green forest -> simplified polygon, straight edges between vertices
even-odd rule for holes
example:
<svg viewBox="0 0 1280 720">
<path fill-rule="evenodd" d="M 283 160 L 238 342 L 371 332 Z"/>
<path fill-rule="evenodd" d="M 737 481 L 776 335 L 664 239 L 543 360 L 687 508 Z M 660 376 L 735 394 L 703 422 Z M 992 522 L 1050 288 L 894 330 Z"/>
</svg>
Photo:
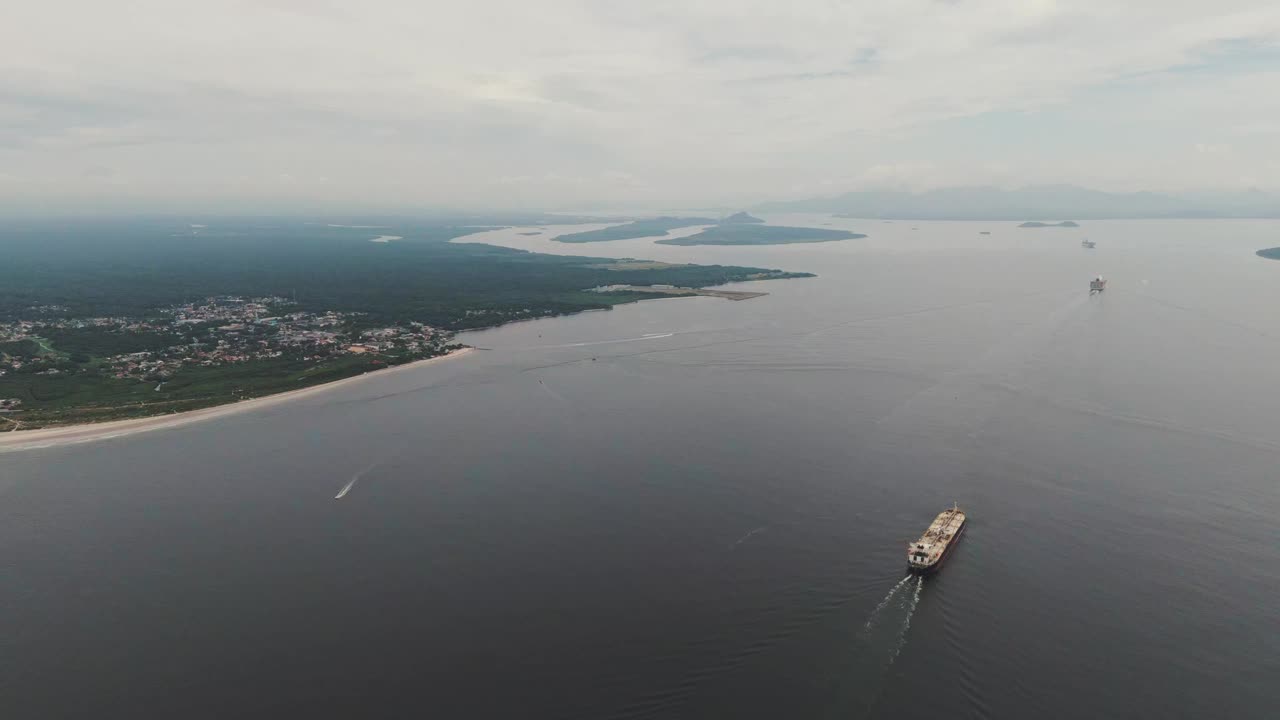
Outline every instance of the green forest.
<svg viewBox="0 0 1280 720">
<path fill-rule="evenodd" d="M 168 307 L 215 296 L 285 297 L 289 311 L 359 313 L 344 320 L 349 330 L 419 322 L 448 332 L 491 326 L 515 320 L 566 314 L 655 297 L 641 292 L 592 293 L 591 288 L 617 284 L 704 287 L 752 279 L 803 277 L 807 274 L 747 267 L 680 265 L 592 257 L 558 256 L 449 240 L 503 223 L 470 218 L 458 223 L 376 218 L 377 227 L 363 228 L 278 219 L 208 220 L 197 225 L 164 218 L 145 220 L 106 220 L 8 225 L 0 233 L 0 339 L 0 399 L 21 402 L 0 415 L 0 431 L 182 411 L 309 386 L 417 359 L 429 351 L 331 355 L 315 361 L 293 356 L 179 370 L 163 377 L 121 378 L 109 371 L 102 359 L 134 353 L 169 354 L 171 346 L 194 343 L 217 345 L 217 323 L 173 327 L 162 325 L 98 327 L 92 323 L 55 323 L 61 319 L 108 318 L 156 319 Z M 40 333 L 23 336 L 19 320 L 46 323 Z M 386 243 L 368 242 L 378 235 L 400 235 L 405 239 Z"/>
<path fill-rule="evenodd" d="M 698 288 L 742 280 L 765 271 L 782 278 L 806 275 L 744 267 L 687 265 L 648 267 L 632 263 L 615 270 L 611 259 L 540 254 L 482 244 L 447 242 L 451 239 L 476 232 L 478 227 L 404 222 L 369 230 L 290 222 L 223 221 L 194 231 L 185 224 L 157 220 L 146 222 L 103 222 L 0 228 L 0 321 L 20 319 L 32 306 L 59 306 L 62 317 L 149 316 L 161 307 L 215 295 L 280 296 L 295 300 L 301 310 L 362 312 L 371 325 L 411 320 L 453 330 L 486 326 L 519 316 L 561 314 L 600 308 L 636 298 L 604 297 L 587 289 L 610 284 L 668 284 Z M 399 234 L 405 239 L 388 243 L 371 243 L 366 240 L 380 234 Z"/>
</svg>

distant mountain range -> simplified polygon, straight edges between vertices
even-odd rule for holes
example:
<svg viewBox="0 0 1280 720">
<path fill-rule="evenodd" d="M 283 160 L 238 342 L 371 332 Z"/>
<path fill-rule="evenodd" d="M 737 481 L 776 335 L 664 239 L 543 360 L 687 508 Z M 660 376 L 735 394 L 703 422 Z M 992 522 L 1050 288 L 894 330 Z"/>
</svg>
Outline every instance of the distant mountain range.
<svg viewBox="0 0 1280 720">
<path fill-rule="evenodd" d="M 752 211 L 777 213 L 788 212 L 828 213 L 869 218 L 959 220 L 1022 220 L 1157 218 L 1280 218 L 1280 197 L 1260 191 L 1185 194 L 1177 195 L 1146 192 L 1112 193 L 1065 185 L 1050 185 L 1008 190 L 992 187 L 970 187 L 939 189 L 920 193 L 892 191 L 861 191 L 831 197 L 758 204 Z"/>
</svg>

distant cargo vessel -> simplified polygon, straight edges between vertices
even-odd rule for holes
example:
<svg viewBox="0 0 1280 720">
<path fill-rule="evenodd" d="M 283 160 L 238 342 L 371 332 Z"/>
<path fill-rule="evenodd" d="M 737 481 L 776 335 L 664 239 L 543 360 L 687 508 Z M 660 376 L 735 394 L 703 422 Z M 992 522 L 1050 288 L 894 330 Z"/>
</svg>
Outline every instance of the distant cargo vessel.
<svg viewBox="0 0 1280 720">
<path fill-rule="evenodd" d="M 958 505 L 953 505 L 953 508 L 945 510 L 937 516 L 921 538 L 908 546 L 908 571 L 914 574 L 926 574 L 936 571 L 957 543 L 965 527 L 966 514 L 958 509 Z"/>
<path fill-rule="evenodd" d="M 1096 242 L 1088 239 L 1081 240 L 1081 247 L 1088 249 L 1092 249 L 1096 247 Z"/>
<path fill-rule="evenodd" d="M 1103 292 L 1106 288 L 1107 283 L 1106 279 L 1101 276 L 1096 276 L 1090 283 L 1090 295 Z"/>
</svg>

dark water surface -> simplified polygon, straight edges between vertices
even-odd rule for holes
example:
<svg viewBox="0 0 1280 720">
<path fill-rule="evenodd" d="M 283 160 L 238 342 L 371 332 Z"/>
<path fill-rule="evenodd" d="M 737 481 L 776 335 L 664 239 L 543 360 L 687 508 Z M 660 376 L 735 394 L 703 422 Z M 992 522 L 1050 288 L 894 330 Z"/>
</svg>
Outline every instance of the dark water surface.
<svg viewBox="0 0 1280 720">
<path fill-rule="evenodd" d="M 771 217 L 869 232 L 869 239 L 819 245 L 740 248 L 655 246 L 644 240 L 566 247 L 506 230 L 486 237 L 503 244 L 555 251 L 814 270 L 820 278 L 751 285 L 772 295 L 740 303 L 708 298 L 666 300 L 476 333 L 465 339 L 487 351 L 240 415 L 102 442 L 0 454 L 0 718 L 436 717 L 441 718 L 1271 717 L 1280 703 L 1280 321 L 1280 264 L 1253 256 L 1280 236 L 1276 221 L 1093 222 L 1080 229 L 1017 230 L 1009 223 L 914 223 Z M 904 581 L 905 543 L 954 500 L 970 511 L 971 527 L 941 575 Z M 1087 298 L 1087 280 L 1098 272 L 1112 280 L 1104 296 Z"/>
</svg>

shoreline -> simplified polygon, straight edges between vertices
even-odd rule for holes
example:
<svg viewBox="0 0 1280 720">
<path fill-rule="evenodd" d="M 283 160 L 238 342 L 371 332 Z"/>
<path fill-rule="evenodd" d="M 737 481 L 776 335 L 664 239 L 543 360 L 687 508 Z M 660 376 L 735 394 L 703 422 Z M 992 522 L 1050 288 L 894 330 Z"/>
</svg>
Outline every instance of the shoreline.
<svg viewBox="0 0 1280 720">
<path fill-rule="evenodd" d="M 145 417 L 61 425 L 36 429 L 0 432 L 0 453 L 55 447 L 114 438 L 155 430 L 175 427 L 278 404 L 386 373 L 420 366 L 473 352 L 478 348 L 467 346 L 447 354 L 364 373 L 317 385 L 187 411 Z M 816 275 L 808 273 L 784 273 L 779 276 L 752 277 L 699 288 L 678 288 L 691 292 L 673 293 L 646 291 L 651 297 L 639 298 L 599 308 L 584 309 L 545 316 L 521 318 L 484 326 L 461 329 L 457 331 L 467 333 L 497 329 L 512 324 L 611 310 L 617 305 L 634 303 L 652 299 L 672 299 L 701 295 L 738 300 L 769 294 L 737 291 L 716 291 L 707 289 L 733 284 L 771 280 L 807 279 Z"/>
<path fill-rule="evenodd" d="M 0 433 L 0 452 L 45 448 L 106 439 L 184 425 L 276 405 L 327 391 L 373 377 L 381 377 L 396 371 L 419 367 L 472 353 L 476 348 L 467 347 L 445 354 L 311 386 L 179 413 L 92 423 L 83 423 Z"/>
</svg>

